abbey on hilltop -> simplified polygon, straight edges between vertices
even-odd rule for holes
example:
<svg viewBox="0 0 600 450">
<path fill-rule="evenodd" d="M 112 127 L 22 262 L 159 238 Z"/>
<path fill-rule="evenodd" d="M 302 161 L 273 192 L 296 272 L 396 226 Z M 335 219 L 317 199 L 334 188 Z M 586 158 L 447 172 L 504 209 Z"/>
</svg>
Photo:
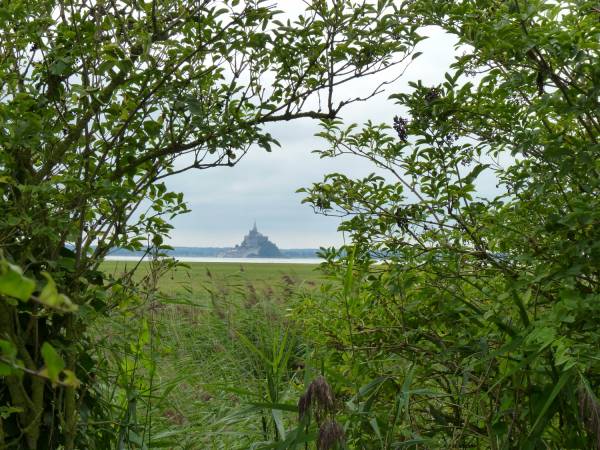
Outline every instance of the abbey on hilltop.
<svg viewBox="0 0 600 450">
<path fill-rule="evenodd" d="M 250 258 L 254 257 L 259 258 L 277 258 L 283 256 L 277 246 L 264 235 L 257 230 L 256 221 L 253 227 L 245 237 L 240 245 L 237 245 L 232 249 L 222 254 L 223 257 L 242 258 Z"/>
</svg>

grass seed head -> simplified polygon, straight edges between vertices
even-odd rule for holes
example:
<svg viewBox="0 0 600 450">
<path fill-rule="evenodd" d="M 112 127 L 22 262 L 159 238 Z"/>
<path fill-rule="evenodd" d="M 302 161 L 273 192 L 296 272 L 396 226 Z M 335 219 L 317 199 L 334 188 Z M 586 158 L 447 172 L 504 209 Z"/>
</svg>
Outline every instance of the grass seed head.
<svg viewBox="0 0 600 450">
<path fill-rule="evenodd" d="M 306 415 L 306 414 L 309 410 L 311 401 L 310 391 L 308 391 L 303 395 L 301 396 L 298 402 L 298 404 L 299 420 L 302 421 Z"/>
<path fill-rule="evenodd" d="M 329 413 L 333 412 L 334 408 L 334 397 L 332 388 L 323 376 L 318 376 L 309 385 L 304 395 L 300 397 L 298 404 L 298 408 L 300 420 L 302 420 L 305 415 L 311 407 L 314 408 L 315 416 L 318 422 Z"/>
<path fill-rule="evenodd" d="M 579 409 L 580 417 L 583 421 L 585 427 L 590 435 L 595 437 L 595 445 L 596 449 L 600 449 L 600 403 L 593 393 L 590 390 L 587 386 L 581 386 L 578 391 L 579 396 Z"/>
<path fill-rule="evenodd" d="M 313 402 L 316 407 L 325 411 L 333 411 L 334 401 L 334 397 L 332 389 L 329 384 L 323 376 L 318 376 L 311 384 L 309 387 L 309 391 L 311 391 L 311 395 Z"/>
<path fill-rule="evenodd" d="M 317 446 L 318 450 L 329 450 L 335 448 L 336 445 L 341 444 L 345 441 L 345 436 L 344 432 L 342 428 L 338 423 L 333 420 L 328 420 L 321 426 L 319 430 L 317 442 Z"/>
</svg>

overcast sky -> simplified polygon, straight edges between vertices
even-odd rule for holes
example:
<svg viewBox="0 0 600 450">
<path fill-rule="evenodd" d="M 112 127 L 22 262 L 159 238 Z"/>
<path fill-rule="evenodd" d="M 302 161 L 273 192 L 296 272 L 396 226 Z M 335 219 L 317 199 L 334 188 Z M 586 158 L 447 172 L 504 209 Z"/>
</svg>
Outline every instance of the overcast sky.
<svg viewBox="0 0 600 450">
<path fill-rule="evenodd" d="M 325 142 L 313 136 L 318 130 L 318 122 L 304 120 L 273 125 L 269 130 L 282 145 L 271 153 L 256 149 L 250 153 L 232 169 L 227 167 L 186 173 L 170 178 L 168 184 L 172 190 L 183 192 L 192 212 L 174 219 L 170 244 L 177 246 L 232 246 L 240 242 L 256 220 L 259 229 L 281 248 L 312 248 L 342 244 L 344 235 L 337 231 L 338 219 L 316 215 L 308 204 L 301 204 L 302 195 L 294 193 L 297 189 L 321 180 L 325 174 L 336 171 L 353 176 L 363 176 L 375 171 L 364 160 L 351 157 L 322 160 L 310 152 L 317 148 L 324 148 Z M 386 92 L 365 103 L 351 105 L 342 111 L 342 117 L 346 123 L 363 123 L 369 120 L 391 124 L 394 115 L 401 113 L 393 101 L 387 100 L 388 95 L 395 92 L 409 92 L 408 81 L 423 80 L 425 84 L 440 83 L 454 56 L 456 39 L 432 27 L 424 32 L 430 37 L 420 43 L 417 50 L 424 53 L 410 65 L 402 78 L 387 88 Z M 376 79 L 345 88 L 350 97 L 356 96 L 355 89 L 372 90 L 377 84 Z M 344 97 L 344 92 L 340 91 L 340 98 Z"/>
</svg>

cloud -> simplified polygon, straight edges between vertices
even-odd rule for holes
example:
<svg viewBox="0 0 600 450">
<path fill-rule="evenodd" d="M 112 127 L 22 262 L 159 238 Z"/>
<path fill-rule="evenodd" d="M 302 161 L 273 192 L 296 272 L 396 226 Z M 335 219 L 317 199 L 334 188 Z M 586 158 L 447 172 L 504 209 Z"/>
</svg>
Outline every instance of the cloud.
<svg viewBox="0 0 600 450">
<path fill-rule="evenodd" d="M 260 231 L 268 235 L 281 248 L 296 248 L 340 245 L 344 237 L 337 231 L 338 219 L 316 215 L 310 206 L 301 204 L 302 196 L 294 192 L 299 188 L 321 180 L 324 175 L 331 172 L 341 172 L 354 177 L 364 176 L 376 170 L 362 159 L 347 157 L 324 161 L 310 151 L 325 146 L 324 142 L 313 136 L 319 129 L 317 122 L 306 120 L 274 124 L 268 129 L 281 144 L 281 148 L 269 153 L 255 149 L 233 168 L 221 168 L 185 173 L 168 179 L 170 189 L 183 193 L 193 212 L 173 219 L 175 229 L 172 233 L 171 244 L 184 246 L 231 246 L 240 241 L 256 219 Z M 368 101 L 350 105 L 341 114 L 346 123 L 355 122 L 361 124 L 369 120 L 390 123 L 399 110 L 387 97 L 392 92 L 409 92 L 408 81 L 422 79 L 427 85 L 441 82 L 455 55 L 455 39 L 434 28 L 423 30 L 430 37 L 419 44 L 418 50 L 424 53 L 412 63 L 402 78 L 387 88 L 387 92 Z M 351 84 L 339 90 L 339 100 L 372 90 L 384 77 L 380 75 L 367 80 Z"/>
</svg>

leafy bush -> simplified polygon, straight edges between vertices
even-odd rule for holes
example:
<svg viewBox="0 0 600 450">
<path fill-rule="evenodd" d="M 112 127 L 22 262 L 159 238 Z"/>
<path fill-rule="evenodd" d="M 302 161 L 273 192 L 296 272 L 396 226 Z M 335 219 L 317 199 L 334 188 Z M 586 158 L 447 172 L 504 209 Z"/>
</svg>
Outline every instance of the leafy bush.
<svg viewBox="0 0 600 450">
<path fill-rule="evenodd" d="M 393 126 L 368 124 L 361 130 L 335 120 L 326 122 L 320 135 L 330 144 L 323 157 L 352 153 L 369 161 L 388 174 L 356 180 L 334 173 L 304 191 L 316 210 L 345 217 L 340 229 L 350 234 L 354 243 L 343 252 L 327 251 L 328 270 L 340 280 L 320 297 L 307 299 L 301 313 L 319 357 L 326 361 L 326 374 L 346 401 L 346 426 L 351 444 L 359 448 L 402 448 L 422 445 L 427 448 L 590 448 L 599 447 L 600 336 L 596 330 L 600 317 L 600 149 L 598 11 L 594 2 L 512 1 L 410 2 L 415 22 L 437 26 L 458 37 L 465 53 L 458 58 L 443 83 L 434 87 L 412 82 L 412 91 L 391 96 L 409 114 L 394 118 Z M 372 257 L 384 258 L 377 265 Z"/>
<path fill-rule="evenodd" d="M 263 0 L 115 2 L 93 1 L 16 0 L 0 4 L 0 251 L 5 260 L 22 269 L 28 282 L 16 292 L 0 292 L 0 334 L 9 362 L 24 361 L 20 372 L 1 375 L 0 404 L 8 405 L 0 426 L 0 446 L 15 445 L 25 448 L 105 448 L 123 444 L 123 425 L 113 423 L 102 391 L 97 384 L 99 367 L 94 338 L 88 330 L 98 317 L 136 301 L 138 293 L 127 277 L 108 281 L 98 267 L 112 247 L 146 251 L 166 249 L 163 243 L 171 228 L 167 220 L 188 210 L 182 194 L 168 191 L 164 180 L 183 171 L 233 165 L 255 145 L 269 152 L 277 142 L 264 128 L 269 122 L 336 117 L 345 105 L 361 99 L 337 99 L 338 86 L 397 66 L 407 55 L 417 39 L 412 25 L 398 21 L 388 12 L 394 3 L 390 0 L 355 7 L 354 2 L 309 2 L 302 16 L 284 23 L 271 2 Z M 45 363 L 51 381 L 39 376 Z M 16 270 L 8 269 L 6 277 L 19 277 Z M 143 446 L 144 438 L 126 445 Z M 60 372 L 68 378 L 56 380 Z"/>
</svg>

